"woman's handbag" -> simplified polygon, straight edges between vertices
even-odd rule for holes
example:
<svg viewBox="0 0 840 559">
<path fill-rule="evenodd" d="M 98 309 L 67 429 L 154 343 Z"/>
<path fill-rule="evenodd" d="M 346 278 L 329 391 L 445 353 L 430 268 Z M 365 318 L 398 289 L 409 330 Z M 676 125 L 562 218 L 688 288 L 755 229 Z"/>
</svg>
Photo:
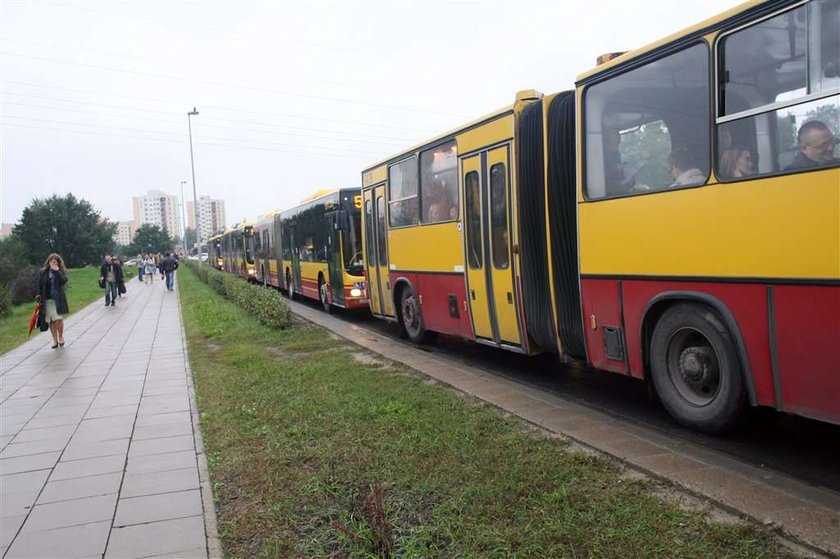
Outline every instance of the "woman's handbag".
<svg viewBox="0 0 840 559">
<path fill-rule="evenodd" d="M 100 278 L 98 282 L 100 288 L 104 288 L 105 286 L 105 280 L 102 278 Z"/>
</svg>

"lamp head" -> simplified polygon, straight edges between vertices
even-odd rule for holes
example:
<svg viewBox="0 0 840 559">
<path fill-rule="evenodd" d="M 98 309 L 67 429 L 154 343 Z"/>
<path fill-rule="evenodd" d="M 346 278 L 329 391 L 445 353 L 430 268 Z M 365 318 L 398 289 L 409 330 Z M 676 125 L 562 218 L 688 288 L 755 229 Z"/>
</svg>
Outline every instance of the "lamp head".
<svg viewBox="0 0 840 559">
<path fill-rule="evenodd" d="M 199 114 L 195 106 L 192 111 L 188 112 L 188 115 L 195 116 Z"/>
</svg>

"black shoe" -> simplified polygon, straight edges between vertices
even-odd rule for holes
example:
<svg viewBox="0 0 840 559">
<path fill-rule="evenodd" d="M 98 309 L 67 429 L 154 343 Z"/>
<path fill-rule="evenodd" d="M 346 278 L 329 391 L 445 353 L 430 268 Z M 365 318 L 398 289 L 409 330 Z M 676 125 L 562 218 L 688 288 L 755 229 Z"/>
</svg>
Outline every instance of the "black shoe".
<svg viewBox="0 0 840 559">
<path fill-rule="evenodd" d="M 112 302 L 111 305 L 112 307 L 115 306 L 115 302 Z"/>
<path fill-rule="evenodd" d="M 52 344 L 51 349 L 55 349 L 59 347 L 59 344 L 57 343 L 53 345 Z"/>
</svg>

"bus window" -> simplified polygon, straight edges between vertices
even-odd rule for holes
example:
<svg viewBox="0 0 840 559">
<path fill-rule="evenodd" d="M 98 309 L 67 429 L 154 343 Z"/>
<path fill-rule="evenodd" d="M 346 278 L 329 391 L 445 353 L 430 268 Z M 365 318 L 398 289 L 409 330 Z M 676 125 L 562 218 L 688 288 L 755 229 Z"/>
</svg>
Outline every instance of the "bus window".
<svg viewBox="0 0 840 559">
<path fill-rule="evenodd" d="M 385 206 L 383 197 L 380 195 L 377 199 L 377 230 L 379 265 L 383 266 L 387 265 L 385 221 Z"/>
<path fill-rule="evenodd" d="M 709 171 L 710 125 L 708 51 L 706 44 L 697 44 L 590 86 L 585 93 L 585 193 L 589 200 L 706 183 Z M 678 159 L 691 165 L 691 169 L 678 169 L 673 164 L 672 151 L 682 156 Z"/>
<path fill-rule="evenodd" d="M 481 229 L 481 202 L 479 177 L 477 171 L 470 171 L 465 178 L 465 188 L 466 224 L 468 233 L 467 240 L 468 266 L 472 269 L 478 269 L 482 267 Z"/>
<path fill-rule="evenodd" d="M 456 144 L 454 140 L 420 153 L 420 187 L 421 223 L 434 223 L 455 220 L 458 214 L 457 173 L 457 155 Z"/>
<path fill-rule="evenodd" d="M 507 220 L 506 172 L 504 163 L 497 163 L 490 168 L 490 201 L 492 250 L 493 266 L 497 269 L 507 269 L 509 265 L 509 244 Z"/>
<path fill-rule="evenodd" d="M 718 152 L 716 173 L 723 180 L 736 180 L 755 175 L 803 170 L 840 164 L 836 154 L 835 139 L 840 127 L 840 39 L 836 31 L 840 23 L 840 3 L 823 0 L 814 1 L 721 37 L 718 45 L 720 68 L 717 139 Z M 753 165 L 737 166 L 734 162 L 748 152 Z"/>
<path fill-rule="evenodd" d="M 413 156 L 405 160 L 389 167 L 389 198 L 390 226 L 395 227 L 414 225 L 418 223 L 419 213 L 417 175 L 417 158 Z"/>
</svg>

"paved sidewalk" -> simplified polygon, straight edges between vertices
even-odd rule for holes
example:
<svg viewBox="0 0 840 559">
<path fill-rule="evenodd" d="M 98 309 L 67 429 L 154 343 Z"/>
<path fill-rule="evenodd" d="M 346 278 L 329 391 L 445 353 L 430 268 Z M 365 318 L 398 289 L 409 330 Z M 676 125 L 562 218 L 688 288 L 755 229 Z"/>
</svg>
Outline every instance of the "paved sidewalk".
<svg viewBox="0 0 840 559">
<path fill-rule="evenodd" d="M 51 337 L 46 332 L 0 357 L 0 553 L 1 557 L 220 557 L 213 506 L 186 351 L 177 292 L 167 292 L 161 280 L 145 286 L 135 279 L 128 286 L 128 294 L 113 307 L 105 307 L 102 299 L 70 316 L 65 327 L 66 347 L 53 350 Z"/>
</svg>

